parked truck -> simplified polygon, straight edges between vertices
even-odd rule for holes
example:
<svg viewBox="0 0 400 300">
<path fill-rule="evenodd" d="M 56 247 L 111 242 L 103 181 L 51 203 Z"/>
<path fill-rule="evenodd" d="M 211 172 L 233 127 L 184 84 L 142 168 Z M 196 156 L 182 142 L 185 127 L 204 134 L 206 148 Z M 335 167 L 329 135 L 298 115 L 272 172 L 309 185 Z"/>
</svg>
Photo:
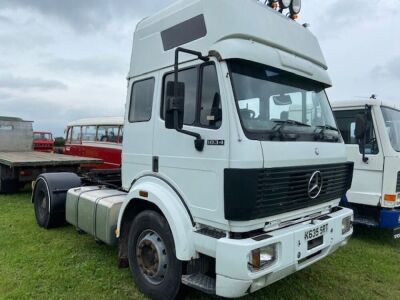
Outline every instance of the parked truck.
<svg viewBox="0 0 400 300">
<path fill-rule="evenodd" d="M 354 162 L 354 177 L 351 188 L 343 200 L 343 205 L 353 209 L 356 223 L 380 228 L 393 229 L 395 238 L 400 238 L 400 128 L 400 107 L 388 102 L 381 101 L 373 98 L 367 100 L 361 99 L 333 103 L 334 112 L 342 135 L 347 147 L 348 159 Z"/>
<path fill-rule="evenodd" d="M 33 181 L 43 172 L 73 172 L 78 173 L 82 164 L 99 164 L 103 162 L 98 159 L 63 155 L 34 151 L 32 150 L 33 136 L 32 122 L 23 120 L 20 118 L 4 117 L 0 117 L 0 193 L 13 193 L 17 192 L 27 184 Z"/>
<path fill-rule="evenodd" d="M 52 133 L 47 131 L 34 131 L 33 134 L 33 150 L 35 151 L 53 153 L 54 151 L 54 141 Z"/>
<path fill-rule="evenodd" d="M 324 58 L 317 40 L 307 28 L 293 21 L 300 1 L 289 1 L 291 19 L 271 8 L 273 0 L 268 5 L 254 0 L 181 0 L 138 24 L 134 36 L 126 106 L 122 160 L 122 186 L 118 189 L 103 185 L 81 186 L 80 178 L 73 174 L 42 174 L 36 182 L 33 199 L 37 223 L 44 228 L 51 228 L 67 222 L 105 243 L 119 246 L 118 261 L 120 267 L 129 266 L 136 286 L 151 299 L 174 299 L 183 284 L 207 293 L 227 297 L 238 297 L 254 292 L 320 260 L 346 244 L 352 233 L 352 210 L 339 206 L 340 199 L 351 186 L 353 163 L 347 161 L 345 145 L 341 139 L 325 91 L 331 84 Z"/>
</svg>

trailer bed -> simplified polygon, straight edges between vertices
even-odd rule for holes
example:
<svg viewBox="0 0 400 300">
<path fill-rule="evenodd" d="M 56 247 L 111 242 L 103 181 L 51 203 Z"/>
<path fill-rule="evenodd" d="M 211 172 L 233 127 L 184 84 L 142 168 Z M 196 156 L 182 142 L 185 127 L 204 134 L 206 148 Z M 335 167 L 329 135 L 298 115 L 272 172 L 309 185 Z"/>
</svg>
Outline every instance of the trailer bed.
<svg viewBox="0 0 400 300">
<path fill-rule="evenodd" d="M 16 167 L 34 167 L 39 166 L 43 167 L 48 166 L 64 166 L 86 164 L 101 164 L 102 160 L 94 158 L 90 158 L 74 156 L 59 154 L 49 153 L 30 151 L 22 152 L 0 152 L 0 165 L 4 165 L 11 168 Z"/>
</svg>

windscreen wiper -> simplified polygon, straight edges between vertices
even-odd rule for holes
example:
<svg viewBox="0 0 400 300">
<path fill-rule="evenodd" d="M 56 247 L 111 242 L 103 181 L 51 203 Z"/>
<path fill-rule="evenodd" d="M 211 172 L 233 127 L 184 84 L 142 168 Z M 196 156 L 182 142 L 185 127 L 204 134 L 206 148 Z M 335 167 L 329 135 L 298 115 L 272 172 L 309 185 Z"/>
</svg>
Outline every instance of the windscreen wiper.
<svg viewBox="0 0 400 300">
<path fill-rule="evenodd" d="M 317 128 L 322 130 L 320 131 L 330 130 L 339 132 L 339 129 L 333 126 L 329 125 L 319 125 L 314 127 L 316 127 Z"/>
<path fill-rule="evenodd" d="M 287 120 L 272 120 L 272 121 L 277 124 L 272 128 L 273 133 L 270 135 L 271 140 L 275 139 L 278 135 L 281 140 L 287 139 L 292 140 L 296 140 L 298 137 L 298 135 L 293 133 L 291 134 L 283 134 L 282 129 L 287 125 L 295 125 L 305 127 L 311 127 L 310 125 L 295 120 L 291 120 L 289 119 Z"/>
<path fill-rule="evenodd" d="M 271 120 L 276 124 L 273 129 L 274 130 L 278 130 L 283 128 L 281 127 L 285 127 L 285 125 L 294 125 L 306 127 L 311 127 L 311 126 L 305 123 L 303 123 L 299 121 L 289 119 L 287 120 Z"/>
</svg>

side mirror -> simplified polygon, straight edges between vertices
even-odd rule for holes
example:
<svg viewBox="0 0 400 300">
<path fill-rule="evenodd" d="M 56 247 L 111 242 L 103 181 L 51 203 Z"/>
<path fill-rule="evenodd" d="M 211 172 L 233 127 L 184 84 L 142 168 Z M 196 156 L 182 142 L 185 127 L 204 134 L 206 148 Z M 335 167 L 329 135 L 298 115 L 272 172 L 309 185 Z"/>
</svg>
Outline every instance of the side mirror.
<svg viewBox="0 0 400 300">
<path fill-rule="evenodd" d="M 366 128 L 366 123 L 365 116 L 360 114 L 358 116 L 357 114 L 356 121 L 355 131 L 354 133 L 356 138 L 360 140 L 364 140 Z"/>
<path fill-rule="evenodd" d="M 176 82 L 168 81 L 166 89 L 166 101 L 165 106 L 166 104 L 165 115 L 165 127 L 168 129 L 182 129 L 183 125 L 184 108 L 184 104 L 185 86 L 183 82 Z"/>
<path fill-rule="evenodd" d="M 292 103 L 291 97 L 288 95 L 280 95 L 276 96 L 273 96 L 274 104 L 280 106 L 291 105 Z"/>
<path fill-rule="evenodd" d="M 364 163 L 368 163 L 369 159 L 366 155 L 366 150 L 365 152 L 366 144 L 366 140 L 365 138 L 367 122 L 366 117 L 367 113 L 370 108 L 369 106 L 366 106 L 364 114 L 358 114 L 356 117 L 356 125 L 354 134 L 356 138 L 357 140 L 358 138 L 360 148 L 362 153 L 362 160 Z"/>
</svg>

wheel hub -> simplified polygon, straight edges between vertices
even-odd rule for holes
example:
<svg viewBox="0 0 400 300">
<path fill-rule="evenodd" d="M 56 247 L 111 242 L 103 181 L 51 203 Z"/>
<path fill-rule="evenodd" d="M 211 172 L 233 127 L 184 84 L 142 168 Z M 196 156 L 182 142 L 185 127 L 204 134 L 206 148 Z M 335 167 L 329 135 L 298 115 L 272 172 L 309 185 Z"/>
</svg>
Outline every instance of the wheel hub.
<svg viewBox="0 0 400 300">
<path fill-rule="evenodd" d="M 47 210 L 47 198 L 44 192 L 40 192 L 38 196 L 38 207 L 37 212 L 39 216 L 40 219 L 42 219 L 46 216 Z"/>
<path fill-rule="evenodd" d="M 137 259 L 138 264 L 141 272 L 146 279 L 153 284 L 158 284 L 162 282 L 165 276 L 167 270 L 168 264 L 168 259 L 165 245 L 163 241 L 159 235 L 155 232 L 151 230 L 145 230 L 139 237 L 138 242 L 136 247 Z"/>
<path fill-rule="evenodd" d="M 41 208 L 45 210 L 47 205 L 46 204 L 46 197 L 43 195 L 41 202 Z"/>
</svg>

